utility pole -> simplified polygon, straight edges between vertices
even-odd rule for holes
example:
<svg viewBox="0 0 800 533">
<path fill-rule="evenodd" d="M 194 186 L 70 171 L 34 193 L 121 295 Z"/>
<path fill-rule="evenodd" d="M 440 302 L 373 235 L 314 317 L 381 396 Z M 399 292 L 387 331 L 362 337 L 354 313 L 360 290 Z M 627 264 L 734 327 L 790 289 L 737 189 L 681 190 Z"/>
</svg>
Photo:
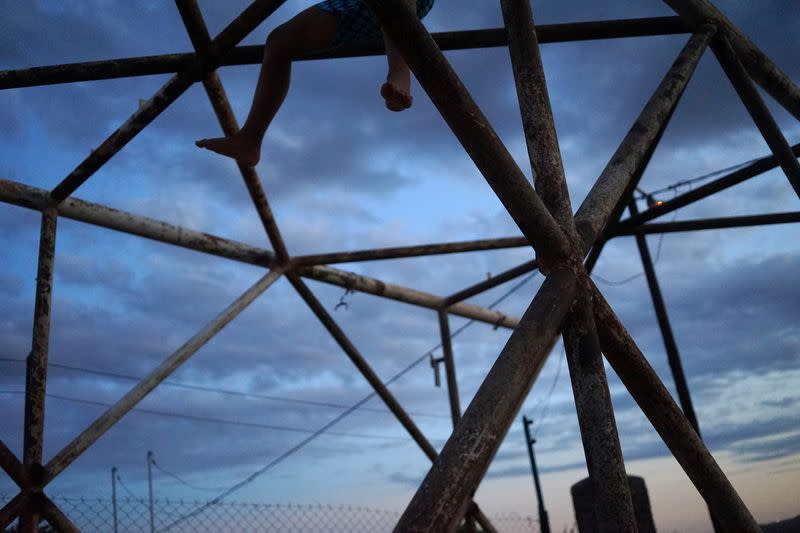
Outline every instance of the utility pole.
<svg viewBox="0 0 800 533">
<path fill-rule="evenodd" d="M 113 529 L 114 533 L 118 532 L 117 506 L 116 492 L 116 488 L 117 468 L 113 466 L 111 471 L 112 485 L 112 498 L 113 520 Z"/>
<path fill-rule="evenodd" d="M 155 533 L 154 520 L 154 501 L 153 497 L 152 474 L 152 460 L 153 452 L 148 449 L 147 456 L 147 469 L 148 479 L 149 501 L 150 525 L 150 532 Z"/>
<path fill-rule="evenodd" d="M 534 422 L 523 415 L 523 422 L 526 440 L 534 481 L 538 502 L 540 529 L 542 533 L 550 533 L 550 528 L 548 515 L 544 506 L 542 493 L 533 449 L 533 445 L 536 441 L 531 436 L 529 426 Z"/>
</svg>

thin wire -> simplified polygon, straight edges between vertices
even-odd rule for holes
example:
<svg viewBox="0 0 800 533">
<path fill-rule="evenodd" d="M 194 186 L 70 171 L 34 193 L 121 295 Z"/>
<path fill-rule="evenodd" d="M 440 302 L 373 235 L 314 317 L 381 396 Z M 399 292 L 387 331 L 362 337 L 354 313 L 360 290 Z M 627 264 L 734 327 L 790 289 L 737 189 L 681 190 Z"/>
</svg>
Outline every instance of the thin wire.
<svg viewBox="0 0 800 533">
<path fill-rule="evenodd" d="M 628 283 L 636 279 L 645 275 L 644 271 L 620 280 L 609 280 L 596 274 L 592 274 L 592 277 L 607 285 L 614 286 L 620 286 Z M 654 256 L 653 266 L 657 265 L 660 259 L 665 233 L 661 233 L 657 244 L 655 258 Z M 673 214 L 671 221 L 672 223 L 676 220 L 679 209 L 676 209 Z M 673 191 L 674 197 L 677 196 L 677 190 Z"/>
<path fill-rule="evenodd" d="M 193 489 L 203 491 L 208 491 L 217 492 L 226 489 L 226 487 L 206 487 L 195 485 L 186 481 L 181 477 L 176 474 L 165 469 L 158 464 L 155 459 L 151 459 L 151 463 L 153 466 L 164 474 L 172 478 L 177 481 L 181 484 Z"/>
<path fill-rule="evenodd" d="M 649 195 L 653 195 L 665 192 L 674 191 L 681 187 L 695 184 L 699 182 L 708 180 L 715 177 L 720 174 L 735 171 L 740 169 L 764 158 L 762 157 L 758 157 L 742 163 L 734 165 L 705 174 L 694 178 L 678 181 L 672 184 L 659 189 L 653 190 L 646 193 L 640 189 L 636 188 L 640 194 L 639 199 L 644 199 Z"/>
<path fill-rule="evenodd" d="M 556 373 L 546 397 L 546 399 L 543 404 L 542 410 L 538 416 L 538 420 L 534 418 L 534 425 L 531 429 L 538 427 L 542 428 L 548 412 L 550 402 L 555 388 L 559 380 L 564 360 L 566 357 L 562 350 L 559 355 L 559 361 Z"/>
<path fill-rule="evenodd" d="M 201 513 L 236 491 L 252 482 L 259 477 L 288 458 L 324 433 L 329 429 L 376 396 L 378 394 L 373 391 L 294 446 L 261 468 L 257 470 L 241 481 L 232 486 L 213 499 L 186 514 L 179 517 L 165 527 L 162 531 L 168 531 L 176 525 L 188 519 Z M 383 384 L 387 387 L 427 359 L 443 345 L 438 343 Z M 493 309 L 536 276 L 538 272 L 534 271 L 489 305 L 488 309 Z M 450 338 L 454 338 L 477 321 L 471 319 L 451 333 Z"/>
<path fill-rule="evenodd" d="M 239 421 L 227 419 L 208 417 L 154 410 L 137 408 L 131 410 L 141 413 L 153 415 L 177 418 L 193 421 L 206 422 L 245 427 L 297 433 L 313 433 L 313 431 L 301 428 Z M 385 435 L 378 435 L 344 432 L 329 432 L 330 435 L 342 437 L 366 439 L 401 440 L 405 440 L 405 437 Z M 111 407 L 114 405 L 108 403 L 65 396 L 49 393 L 45 395 L 50 398 L 82 404 L 106 407 Z M 0 394 L 25 394 L 24 391 L 0 390 Z"/>
<path fill-rule="evenodd" d="M 224 389 L 188 384 L 166 380 L 161 384 L 176 388 L 243 397 L 247 397 L 273 401 L 278 401 L 318 407 L 324 407 L 338 409 L 347 409 L 348 405 L 326 402 L 299 399 Z M 49 366 L 78 372 L 138 382 L 145 378 L 131 375 L 106 371 L 101 371 L 75 366 L 50 362 Z M 450 418 L 450 416 L 426 413 L 409 413 L 415 416 L 437 418 Z M 391 411 L 387 409 L 365 407 L 361 410 L 385 414 Z M 0 362 L 25 363 L 25 359 L 0 357 Z"/>
<path fill-rule="evenodd" d="M 137 497 L 126 485 L 122 480 L 119 474 L 117 472 L 116 476 L 116 480 L 129 496 L 131 498 L 135 500 L 142 501 L 143 499 L 144 498 Z"/>
</svg>

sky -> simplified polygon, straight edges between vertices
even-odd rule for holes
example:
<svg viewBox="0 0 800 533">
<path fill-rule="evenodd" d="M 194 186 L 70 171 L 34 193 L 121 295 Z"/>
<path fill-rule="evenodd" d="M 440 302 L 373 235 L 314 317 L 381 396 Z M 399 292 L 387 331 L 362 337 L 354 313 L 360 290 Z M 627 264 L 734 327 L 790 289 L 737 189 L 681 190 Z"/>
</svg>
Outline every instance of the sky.
<svg viewBox="0 0 800 533">
<path fill-rule="evenodd" d="M 291 254 L 301 254 L 519 235 L 515 226 L 420 87 L 414 84 L 414 107 L 398 115 L 386 111 L 378 91 L 386 73 L 384 57 L 296 63 L 289 95 L 267 135 L 258 172 Z M 648 236 L 701 429 L 708 446 L 758 521 L 765 522 L 800 515 L 800 353 L 797 224 Z M 133 494 L 147 496 L 146 452 L 152 450 L 159 466 L 198 486 L 230 487 L 269 463 L 370 393 L 370 388 L 285 280 L 280 280 L 51 483 L 48 494 L 109 498 L 112 465 Z M 135 383 L 123 376 L 143 377 L 264 274 L 261 269 L 59 218 L 55 269 L 44 456 L 47 461 Z M 270 246 L 233 162 L 193 146 L 194 139 L 218 135 L 219 128 L 202 88 L 194 85 L 75 193 L 76 197 L 262 247 Z M 687 39 L 686 35 L 543 45 L 542 54 L 573 207 L 578 206 Z M 231 501 L 351 504 L 402 511 L 431 465 L 377 398 L 373 398 L 320 437 L 229 497 Z M 50 190 L 170 77 L 163 75 L 0 91 L 0 177 Z M 187 51 L 192 47 L 172 2 L 89 0 L 16 2 L 0 0 L 0 69 Z M 587 475 L 568 375 L 560 342 L 531 390 L 474 499 L 489 513 L 537 514 L 521 418 L 531 416 L 544 495 L 553 528 L 574 524 L 569 487 Z M 446 389 L 436 387 L 425 355 L 440 342 L 435 312 L 363 294 L 346 295 L 347 308 L 334 309 L 345 290 L 309 280 L 308 284 L 384 381 L 421 359 L 389 388 L 436 447 L 442 446 L 451 429 Z M 768 148 L 710 52 L 706 52 L 642 181 L 641 188 L 649 192 L 769 154 Z M 32 211 L 0 203 L 0 414 L 0 439 L 22 456 L 24 359 L 30 347 L 40 217 Z M 627 472 L 645 477 L 658 530 L 696 532 L 711 530 L 703 502 L 612 371 L 607 369 Z M 623 236 L 608 243 L 593 277 L 671 392 L 674 387 L 634 240 Z M 339 265 L 345 269 L 443 296 L 532 258 L 532 250 L 519 249 Z M 530 172 L 507 49 L 446 52 L 449 60 L 524 172 Z M 795 81 L 799 82 L 797 19 L 793 0 L 719 0 L 715 3 Z M 779 169 L 676 212 L 676 220 L 798 210 L 797 198 Z M 511 332 L 475 323 L 453 340 L 461 401 L 466 407 Z M 533 4 L 537 24 L 670 15 L 670 8 L 658 0 L 589 2 L 540 0 Z M 502 26 L 498 1 L 438 0 L 424 23 L 431 32 Z M 219 73 L 238 119 L 246 116 L 258 67 L 224 67 Z M 199 3 L 213 36 L 247 5 L 239 1 Z M 208 498 L 216 493 L 192 489 L 156 470 L 153 487 L 157 498 Z M 534 275 L 497 307 L 507 315 L 521 316 L 542 280 Z M 254 45 L 310 2 L 290 0 L 243 42 Z M 798 122 L 765 95 L 767 103 L 790 143 L 800 140 Z M 485 307 L 515 287 L 513 282 L 469 300 Z M 13 482 L 0 475 L 0 494 L 15 495 Z M 453 331 L 467 321 L 451 317 Z M 685 185 L 661 198 L 690 190 Z"/>
</svg>

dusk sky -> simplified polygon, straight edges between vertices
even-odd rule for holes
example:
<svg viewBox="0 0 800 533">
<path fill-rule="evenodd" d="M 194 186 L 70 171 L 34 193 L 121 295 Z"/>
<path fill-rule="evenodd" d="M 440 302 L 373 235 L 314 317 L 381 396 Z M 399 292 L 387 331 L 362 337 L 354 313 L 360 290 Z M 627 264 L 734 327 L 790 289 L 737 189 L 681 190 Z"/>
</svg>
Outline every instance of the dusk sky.
<svg viewBox="0 0 800 533">
<path fill-rule="evenodd" d="M 385 57 L 296 63 L 289 96 L 268 133 L 257 169 L 291 255 L 520 235 L 515 225 L 420 87 L 414 83 L 414 107 L 400 114 L 387 112 L 377 91 L 385 77 Z M 709 447 L 759 523 L 800 515 L 800 224 L 648 236 L 702 433 Z M 110 498 L 110 468 L 115 465 L 132 493 L 147 497 L 145 452 L 152 449 L 160 466 L 197 485 L 227 487 L 246 478 L 370 393 L 369 386 L 285 280 L 280 280 L 57 478 L 47 494 Z M 123 394 L 148 373 L 264 274 L 263 269 L 60 218 L 58 224 L 44 453 L 46 462 Z M 194 85 L 75 193 L 75 197 L 266 248 L 270 246 L 234 162 L 194 146 L 194 140 L 221 132 L 202 86 Z M 543 45 L 542 54 L 573 206 L 577 208 L 689 36 L 673 36 Z M 330 430 L 228 498 L 233 501 L 346 504 L 403 511 L 431 464 L 377 397 Z M 161 75 L 0 91 L 0 177 L 47 189 L 55 186 L 170 77 Z M 0 70 L 111 58 L 192 51 L 175 3 L 154 0 L 0 0 Z M 566 362 L 560 341 L 525 401 L 475 498 L 487 514 L 537 515 L 521 417 L 532 417 L 545 503 L 556 531 L 575 522 L 569 487 L 587 475 Z M 769 149 L 709 49 L 704 56 L 640 185 L 648 192 L 770 154 Z M 35 212 L 0 202 L 0 439 L 22 457 L 24 359 L 30 349 L 40 216 Z M 384 381 L 434 349 L 440 340 L 436 312 L 360 293 L 346 296 L 347 308 L 334 309 L 345 289 L 309 280 L 310 287 Z M 659 531 L 711 531 L 703 501 L 610 368 L 609 379 L 627 472 L 645 479 Z M 671 392 L 674 386 L 633 237 L 611 240 L 595 270 L 594 279 Z M 530 259 L 533 251 L 522 249 L 337 265 L 343 269 L 444 296 Z M 498 48 L 445 53 L 524 172 L 531 175 L 507 49 Z M 715 4 L 796 82 L 800 82 L 800 16 L 796 0 L 717 0 Z M 666 221 L 799 210 L 797 197 L 779 168 L 666 217 Z M 442 447 L 451 430 L 446 387 L 436 388 L 427 358 L 389 387 L 436 447 Z M 659 0 L 543 0 L 532 2 L 538 24 L 669 15 L 675 13 Z M 462 406 L 466 407 L 511 332 L 475 323 L 453 340 Z M 431 32 L 502 27 L 500 2 L 485 0 L 437 0 L 424 24 Z M 258 67 L 223 67 L 219 72 L 240 123 L 249 107 Z M 212 37 L 240 13 L 247 1 L 199 1 Z M 497 307 L 506 315 L 521 316 L 543 279 L 536 274 Z M 290 0 L 242 43 L 261 44 L 269 31 L 312 3 Z M 206 499 L 215 493 L 196 491 L 156 472 L 155 497 Z M 800 140 L 800 124 L 762 92 L 790 145 Z M 511 282 L 469 301 L 486 307 L 515 286 Z M 14 482 L 0 474 L 0 495 L 15 496 Z M 178 387 L 176 383 L 218 389 L 214 392 Z M 664 200 L 690 189 L 686 186 L 661 195 Z M 451 317 L 452 331 L 467 320 Z"/>
</svg>

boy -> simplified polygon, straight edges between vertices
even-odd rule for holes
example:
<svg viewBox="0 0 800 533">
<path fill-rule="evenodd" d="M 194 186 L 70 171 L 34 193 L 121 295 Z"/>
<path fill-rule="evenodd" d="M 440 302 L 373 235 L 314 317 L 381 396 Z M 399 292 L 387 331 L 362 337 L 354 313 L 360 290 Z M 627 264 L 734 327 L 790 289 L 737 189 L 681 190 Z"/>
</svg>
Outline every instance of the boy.
<svg viewBox="0 0 800 533">
<path fill-rule="evenodd" d="M 261 145 L 267 129 L 285 99 L 290 84 L 291 66 L 293 59 L 303 54 L 326 48 L 340 46 L 351 41 L 379 37 L 382 33 L 377 20 L 362 0 L 325 0 L 303 11 L 271 32 L 266 41 L 263 61 L 249 114 L 240 131 L 235 136 L 200 140 L 195 145 L 235 159 L 245 166 L 255 166 L 260 159 Z M 382 86 L 380 92 L 388 109 L 397 113 L 412 106 L 409 68 L 387 36 L 383 34 L 387 53 L 388 67 L 387 81 Z M 417 14 L 422 19 L 430 10 L 435 0 L 405 0 L 411 7 L 415 5 Z"/>
</svg>

